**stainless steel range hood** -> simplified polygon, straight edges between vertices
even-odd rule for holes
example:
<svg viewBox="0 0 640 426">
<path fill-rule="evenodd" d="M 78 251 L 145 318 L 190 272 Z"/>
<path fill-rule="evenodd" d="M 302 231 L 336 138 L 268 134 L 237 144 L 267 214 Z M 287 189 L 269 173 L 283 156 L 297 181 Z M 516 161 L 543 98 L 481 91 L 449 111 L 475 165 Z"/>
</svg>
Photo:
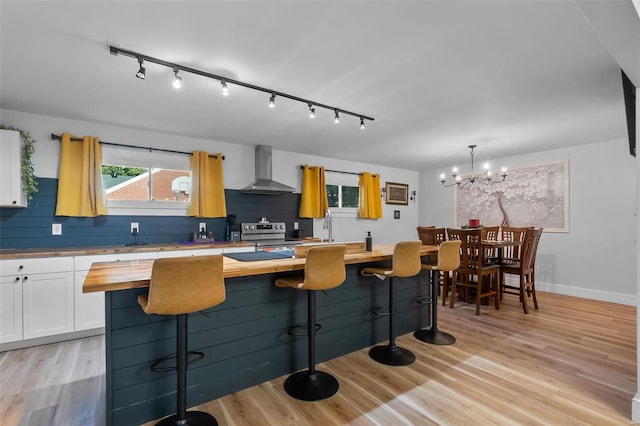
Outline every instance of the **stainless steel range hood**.
<svg viewBox="0 0 640 426">
<path fill-rule="evenodd" d="M 295 188 L 283 184 L 272 180 L 272 146 L 259 145 L 255 147 L 255 180 L 250 184 L 240 189 L 241 193 L 257 194 L 276 195 L 295 192 Z"/>
</svg>

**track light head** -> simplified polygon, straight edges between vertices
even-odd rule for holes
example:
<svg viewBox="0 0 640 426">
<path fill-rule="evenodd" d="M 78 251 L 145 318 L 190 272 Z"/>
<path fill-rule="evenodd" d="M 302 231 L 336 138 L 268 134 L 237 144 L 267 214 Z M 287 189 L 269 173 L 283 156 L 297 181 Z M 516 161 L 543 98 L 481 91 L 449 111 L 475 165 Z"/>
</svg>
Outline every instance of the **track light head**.
<svg viewBox="0 0 640 426">
<path fill-rule="evenodd" d="M 138 58 L 139 65 L 139 69 L 137 73 L 136 72 L 136 77 L 143 80 L 145 79 L 145 75 L 146 71 L 144 67 L 143 66 L 143 60 L 142 58 Z"/>
<path fill-rule="evenodd" d="M 274 108 L 275 106 L 275 97 L 276 95 L 272 93 L 272 94 L 269 101 L 269 106 L 270 108 Z"/>
<path fill-rule="evenodd" d="M 315 109 L 311 103 L 308 103 L 309 113 L 309 117 L 313 119 L 314 117 L 315 119 Z"/>
<path fill-rule="evenodd" d="M 334 122 L 335 123 L 337 124 L 341 122 L 340 121 L 339 114 L 337 110 L 334 110 L 335 115 Z"/>
<path fill-rule="evenodd" d="M 360 129 L 363 130 L 365 129 L 364 117 L 360 117 Z"/>
<path fill-rule="evenodd" d="M 181 88 L 182 83 L 182 79 L 179 75 L 178 77 L 178 68 L 176 67 L 175 66 L 174 71 L 175 78 L 173 82 L 173 87 L 177 89 Z"/>
<path fill-rule="evenodd" d="M 226 83 L 223 79 L 221 82 L 222 90 L 222 95 L 224 96 L 228 96 L 229 94 L 228 88 Z"/>
</svg>

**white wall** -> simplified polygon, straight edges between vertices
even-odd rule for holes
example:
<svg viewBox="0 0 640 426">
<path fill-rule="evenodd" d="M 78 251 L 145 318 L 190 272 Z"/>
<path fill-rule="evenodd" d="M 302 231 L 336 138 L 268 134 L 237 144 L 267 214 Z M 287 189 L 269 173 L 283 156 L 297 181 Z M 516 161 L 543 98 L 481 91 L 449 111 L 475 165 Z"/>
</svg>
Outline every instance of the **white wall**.
<svg viewBox="0 0 640 426">
<path fill-rule="evenodd" d="M 3 109 L 0 113 L 0 122 L 5 125 L 16 127 L 29 132 L 37 141 L 33 158 L 36 177 L 58 178 L 59 142 L 50 139 L 51 133 L 60 134 L 66 132 L 79 136 L 89 135 L 96 136 L 104 141 L 148 147 L 172 149 L 189 152 L 195 150 L 203 150 L 212 153 L 220 152 L 225 155 L 224 168 L 225 189 L 240 189 L 254 180 L 254 146 L 234 144 L 220 141 L 195 138 L 101 124 L 26 113 Z M 363 220 L 352 217 L 333 217 L 333 236 L 335 241 L 363 241 L 367 231 L 371 231 L 374 239 L 374 243 L 385 243 L 417 239 L 416 228 L 418 224 L 418 205 L 410 202 L 408 206 L 383 205 L 383 220 Z M 296 192 L 300 192 L 301 184 L 301 171 L 299 166 L 304 164 L 319 165 L 329 169 L 356 172 L 366 171 L 380 174 L 382 186 L 386 181 L 408 183 L 409 189 L 418 191 L 418 172 L 392 168 L 375 165 L 281 151 L 273 149 L 273 179 L 296 188 Z M 327 238 L 327 231 L 322 229 L 322 221 L 317 219 L 314 223 L 314 235 Z M 400 210 L 401 219 L 393 219 L 393 210 Z M 132 150 L 130 155 L 135 155 L 136 150 Z"/>
<path fill-rule="evenodd" d="M 636 304 L 636 170 L 635 159 L 630 155 L 627 139 L 616 140 L 493 160 L 493 163 L 513 168 L 537 164 L 569 160 L 570 180 L 569 233 L 543 233 L 537 255 L 536 287 L 542 290 L 632 305 Z M 449 173 L 451 165 L 439 169 L 420 172 L 420 225 L 453 226 L 453 188 L 443 188 L 438 178 L 441 172 Z M 463 171 L 470 170 L 470 165 L 459 165 Z"/>
</svg>

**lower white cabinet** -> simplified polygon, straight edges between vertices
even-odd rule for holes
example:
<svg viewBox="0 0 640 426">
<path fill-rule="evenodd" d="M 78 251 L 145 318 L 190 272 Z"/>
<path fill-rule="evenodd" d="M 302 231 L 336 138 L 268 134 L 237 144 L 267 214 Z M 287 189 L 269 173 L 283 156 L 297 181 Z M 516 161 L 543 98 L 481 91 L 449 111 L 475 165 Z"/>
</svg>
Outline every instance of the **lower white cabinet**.
<svg viewBox="0 0 640 426">
<path fill-rule="evenodd" d="M 22 280 L 20 276 L 2 276 L 0 279 L 0 343 L 12 342 L 23 339 L 22 290 Z"/>
<path fill-rule="evenodd" d="M 59 258 L 5 260 L 0 262 L 1 280 L 2 285 L 0 305 L 0 344 L 24 339 L 28 339 L 66 333 L 74 331 L 73 258 L 69 257 L 57 257 Z"/>
<path fill-rule="evenodd" d="M 156 258 L 156 252 L 150 252 L 146 253 L 136 253 L 97 255 L 78 256 L 74 258 L 75 282 L 74 302 L 75 322 L 75 331 L 88 330 L 90 329 L 101 328 L 105 326 L 105 317 L 104 292 L 83 293 L 83 284 L 89 270 L 94 262 L 109 262 L 116 261 L 152 259 Z"/>
</svg>

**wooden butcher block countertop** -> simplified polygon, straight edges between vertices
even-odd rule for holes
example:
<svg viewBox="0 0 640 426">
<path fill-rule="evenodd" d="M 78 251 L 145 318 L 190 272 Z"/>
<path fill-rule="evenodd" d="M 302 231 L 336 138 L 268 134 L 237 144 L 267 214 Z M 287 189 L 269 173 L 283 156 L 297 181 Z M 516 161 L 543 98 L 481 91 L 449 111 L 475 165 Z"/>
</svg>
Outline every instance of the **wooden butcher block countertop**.
<svg viewBox="0 0 640 426">
<path fill-rule="evenodd" d="M 122 245 L 102 246 L 70 247 L 61 247 L 18 249 L 4 249 L 0 250 L 0 260 L 51 257 L 113 254 L 128 253 L 135 253 L 200 249 L 217 248 L 254 247 L 253 243 L 235 243 L 223 241 L 225 242 L 203 243 L 164 243 L 144 245 L 126 246 Z"/>
<path fill-rule="evenodd" d="M 120 290 L 143 287 L 148 287 L 150 279 L 153 260 L 127 261 L 94 263 L 85 280 L 83 287 L 84 293 Z M 230 278 L 292 271 L 304 269 L 305 258 L 289 258 L 244 262 L 224 257 L 224 278 Z M 371 252 L 349 253 L 345 255 L 345 265 L 373 262 L 392 259 L 394 244 L 375 244 Z M 420 254 L 425 255 L 437 253 L 437 246 L 422 246 Z"/>
</svg>

